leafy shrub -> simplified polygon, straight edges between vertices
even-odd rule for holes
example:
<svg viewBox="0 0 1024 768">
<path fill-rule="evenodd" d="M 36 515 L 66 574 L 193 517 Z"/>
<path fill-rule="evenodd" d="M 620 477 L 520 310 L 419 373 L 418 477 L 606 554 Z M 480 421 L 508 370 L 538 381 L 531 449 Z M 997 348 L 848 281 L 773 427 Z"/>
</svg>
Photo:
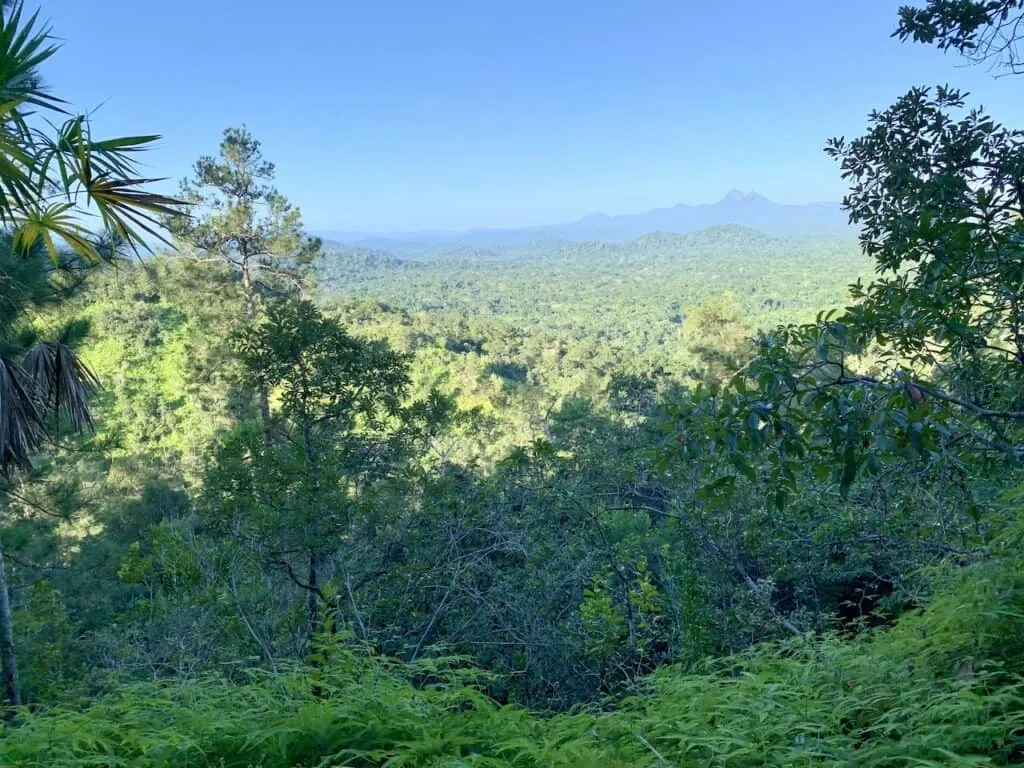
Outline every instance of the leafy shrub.
<svg viewBox="0 0 1024 768">
<path fill-rule="evenodd" d="M 83 710 L 51 710 L 33 714 L 3 732 L 0 766 L 67 768 L 131 766 L 139 768 L 370 766 L 755 766 L 968 766 L 1020 764 L 1024 751 L 1024 560 L 1017 554 L 1024 537 L 1015 531 L 995 542 L 991 559 L 979 565 L 945 571 L 934 576 L 935 596 L 926 609 L 903 616 L 895 626 L 853 639 L 832 635 L 759 646 L 743 654 L 710 662 L 696 674 L 669 667 L 651 677 L 634 696 L 602 710 L 593 709 L 544 718 L 512 706 L 500 707 L 480 692 L 481 673 L 450 658 L 402 664 L 340 646 L 331 649 L 329 666 L 323 670 L 293 669 L 274 675 L 252 672 L 243 684 L 221 678 L 127 685 Z"/>
</svg>

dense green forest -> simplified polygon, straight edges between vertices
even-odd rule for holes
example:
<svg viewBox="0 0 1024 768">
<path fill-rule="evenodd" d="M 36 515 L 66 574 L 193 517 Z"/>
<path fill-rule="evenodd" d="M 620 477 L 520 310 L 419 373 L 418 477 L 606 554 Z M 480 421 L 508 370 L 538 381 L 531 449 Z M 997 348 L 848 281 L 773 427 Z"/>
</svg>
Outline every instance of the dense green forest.
<svg viewBox="0 0 1024 768">
<path fill-rule="evenodd" d="M 0 157 L 0 667 L 3 692 L 0 767 L 585 766 L 968 766 L 1024 764 L 1024 222 L 1024 139 L 947 88 L 915 89 L 868 119 L 863 137 L 826 144 L 851 189 L 843 203 L 861 239 L 776 237 L 733 226 L 628 241 L 375 251 L 324 243 L 305 234 L 301 214 L 274 186 L 274 168 L 246 128 L 227 128 L 217 152 L 200 156 L 175 199 L 151 192 L 135 161 L 156 136 L 101 139 L 42 85 L 51 37 L 20 2 L 2 4 Z M 1023 0 L 930 2 L 894 18 L 898 35 L 1016 70 L 1012 47 L 999 44 L 1024 15 Z"/>
<path fill-rule="evenodd" d="M 686 318 L 713 305 L 739 317 L 752 330 L 771 328 L 781 323 L 811 321 L 819 310 L 843 307 L 848 283 L 871 274 L 871 265 L 853 239 L 840 236 L 787 238 L 767 235 L 739 225 L 724 225 L 688 234 L 654 233 L 626 243 L 546 241 L 528 245 L 486 248 L 424 246 L 419 249 L 372 250 L 327 243 L 322 261 L 319 290 L 326 301 L 341 295 L 372 298 L 409 311 L 500 318 L 523 327 L 556 330 L 576 339 L 599 339 L 602 345 L 621 350 L 652 365 L 684 370 L 691 362 L 681 337 Z"/>
</svg>

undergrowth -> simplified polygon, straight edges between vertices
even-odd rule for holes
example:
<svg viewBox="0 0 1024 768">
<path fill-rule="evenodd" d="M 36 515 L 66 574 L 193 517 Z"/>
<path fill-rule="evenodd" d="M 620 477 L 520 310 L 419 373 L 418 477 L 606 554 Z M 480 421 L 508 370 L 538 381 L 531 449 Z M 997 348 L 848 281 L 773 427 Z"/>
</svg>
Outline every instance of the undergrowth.
<svg viewBox="0 0 1024 768">
<path fill-rule="evenodd" d="M 669 667 L 652 676 L 641 690 L 610 708 L 544 717 L 510 706 L 499 706 L 481 692 L 478 673 L 445 659 L 407 665 L 337 649 L 314 681 L 308 671 L 297 668 L 274 675 L 254 672 L 243 682 L 210 677 L 182 682 L 126 684 L 90 705 L 28 713 L 2 731 L 0 765 L 22 768 L 217 768 L 345 766 L 736 766 L 971 766 L 1024 764 L 1024 559 L 1018 557 L 1022 536 L 1006 536 L 988 562 L 943 572 L 928 607 L 904 616 L 894 627 L 852 639 L 832 635 L 758 647 L 744 654 L 712 662 L 696 673 Z"/>
</svg>

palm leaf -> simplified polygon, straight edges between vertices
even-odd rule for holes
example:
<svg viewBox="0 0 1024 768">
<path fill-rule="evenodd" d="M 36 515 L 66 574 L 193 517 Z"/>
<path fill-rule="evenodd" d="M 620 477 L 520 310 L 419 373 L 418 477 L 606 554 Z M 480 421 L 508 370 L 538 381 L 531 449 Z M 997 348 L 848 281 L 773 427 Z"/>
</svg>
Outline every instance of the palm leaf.
<svg viewBox="0 0 1024 768">
<path fill-rule="evenodd" d="M 158 135 L 141 135 L 116 138 L 90 142 L 90 149 L 94 168 L 101 174 L 114 174 L 125 177 L 138 175 L 137 164 L 131 154 L 149 150 L 156 141 L 162 138 Z"/>
<path fill-rule="evenodd" d="M 70 202 L 52 204 L 44 209 L 30 209 L 22 213 L 21 217 L 13 219 L 13 247 L 22 254 L 26 254 L 40 242 L 44 245 L 54 265 L 58 265 L 60 258 L 60 251 L 53 237 L 56 236 L 66 243 L 78 256 L 91 263 L 98 263 L 102 258 L 92 240 L 91 233 L 78 222 L 74 207 Z"/>
<path fill-rule="evenodd" d="M 35 155 L 32 133 L 26 122 L 25 108 L 37 107 L 50 111 L 61 111 L 62 101 L 48 93 L 38 76 L 37 68 L 56 52 L 58 46 L 51 44 L 50 28 L 38 26 L 38 11 L 27 18 L 23 18 L 23 5 L 20 1 L 8 4 L 7 10 L 0 13 L 0 223 L 9 223 L 14 211 L 23 207 L 33 199 Z"/>
<path fill-rule="evenodd" d="M 58 129 L 56 140 L 44 135 L 39 136 L 39 196 L 48 188 L 60 189 L 67 203 L 77 205 L 76 193 L 84 193 L 87 205 L 94 206 L 106 231 L 113 233 L 134 250 L 145 243 L 144 234 L 169 245 L 163 231 L 163 220 L 181 215 L 184 201 L 148 191 L 144 187 L 161 179 L 136 178 L 136 162 L 132 155 L 145 150 L 158 139 L 157 135 L 130 136 L 93 141 L 87 118 L 80 116 L 68 120 Z"/>
<path fill-rule="evenodd" d="M 0 472 L 7 474 L 11 469 L 29 466 L 29 457 L 37 450 L 48 433 L 45 416 L 46 410 L 45 403 L 34 381 L 22 366 L 8 359 L 0 358 Z"/>
<path fill-rule="evenodd" d="M 89 120 L 82 114 L 65 121 L 61 126 L 51 126 L 55 133 L 55 139 L 41 132 L 33 138 L 40 146 L 38 166 L 41 178 L 70 193 L 78 184 L 87 187 L 99 179 L 113 177 L 127 178 L 138 175 L 137 162 L 131 155 L 147 150 L 159 139 L 160 135 L 149 135 L 122 137 L 93 141 Z M 59 173 L 55 176 L 51 175 L 51 167 L 55 164 Z"/>
<path fill-rule="evenodd" d="M 0 14 L 0 101 L 31 105 L 50 110 L 60 111 L 61 100 L 48 93 L 37 74 L 38 67 L 51 57 L 58 50 L 58 46 L 51 43 L 52 37 L 50 27 L 38 27 L 38 10 L 26 19 L 22 19 L 23 3 L 19 1 L 12 4 L 8 14 Z"/>
<path fill-rule="evenodd" d="M 22 0 L 0 6 L 0 224 L 13 225 L 22 255 L 38 242 L 46 247 L 54 264 L 58 261 L 58 240 L 62 241 L 80 257 L 95 264 L 104 258 L 85 222 L 92 212 L 106 229 L 137 252 L 140 245 L 146 247 L 145 234 L 167 243 L 161 221 L 181 212 L 182 201 L 144 190 L 143 186 L 156 180 L 139 178 L 134 155 L 149 148 L 159 137 L 155 135 L 128 136 L 93 141 L 89 119 L 83 115 L 71 116 L 60 125 L 48 124 L 46 132 L 27 122 L 25 109 L 36 108 L 66 114 L 61 101 L 47 92 L 36 69 L 56 52 L 49 28 L 39 23 L 38 14 L 24 15 Z"/>
<path fill-rule="evenodd" d="M 145 233 L 166 244 L 170 244 L 163 231 L 163 221 L 168 218 L 182 215 L 183 201 L 143 189 L 144 185 L 156 182 L 161 179 L 105 178 L 95 180 L 87 186 L 87 194 L 99 212 L 105 227 L 120 236 L 132 247 L 145 243 L 141 233 Z"/>
<path fill-rule="evenodd" d="M 28 169 L 34 164 L 33 156 L 25 149 L 32 144 L 27 138 L 28 130 L 13 104 L 0 104 L 0 223 L 9 223 L 13 211 L 22 207 L 33 198 L 35 188 Z"/>
<path fill-rule="evenodd" d="M 45 409 L 59 418 L 66 417 L 74 432 L 83 432 L 93 427 L 93 420 L 88 398 L 101 386 L 98 379 L 67 345 L 55 342 L 35 344 L 25 355 L 23 366 L 41 396 Z"/>
</svg>

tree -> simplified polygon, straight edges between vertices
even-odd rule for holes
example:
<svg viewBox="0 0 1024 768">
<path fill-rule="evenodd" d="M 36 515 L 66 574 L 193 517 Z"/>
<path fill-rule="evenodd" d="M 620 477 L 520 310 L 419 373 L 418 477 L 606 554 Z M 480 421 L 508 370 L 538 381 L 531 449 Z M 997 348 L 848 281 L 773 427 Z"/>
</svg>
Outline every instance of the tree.
<svg viewBox="0 0 1024 768">
<path fill-rule="evenodd" d="M 1024 20 L 1024 0 L 929 0 L 925 8 L 905 6 L 900 9 L 900 24 L 894 35 L 903 40 L 912 39 L 917 42 L 934 44 L 944 51 L 953 49 L 976 63 L 988 61 L 995 67 L 1017 74 L 1024 72 L 1024 63 L 1017 48 L 1021 25 Z"/>
<path fill-rule="evenodd" d="M 790 445 L 793 460 L 803 460 L 808 449 L 817 448 L 839 461 L 841 488 L 848 490 L 859 472 L 879 473 L 885 460 L 957 455 L 995 473 L 1024 459 L 1024 325 L 1024 131 L 1006 128 L 980 109 L 969 109 L 965 94 L 946 87 L 912 89 L 888 109 L 871 114 L 869 130 L 856 140 L 832 139 L 825 147 L 852 185 L 842 204 L 853 222 L 861 226 L 860 246 L 875 263 L 877 276 L 868 284 L 851 285 L 852 305 L 843 313 L 822 314 L 815 323 L 781 328 L 763 339 L 760 355 L 737 384 L 746 405 L 735 410 L 738 429 L 752 441 L 745 446 Z M 1024 3 L 1012 0 L 986 2 L 931 0 L 925 9 L 902 8 L 897 35 L 982 57 L 1001 56 L 1004 66 L 1016 67 L 1015 46 Z"/>
<path fill-rule="evenodd" d="M 283 571 L 306 593 L 307 632 L 310 640 L 322 630 L 321 603 L 334 604 L 328 593 L 326 569 L 353 530 L 364 491 L 373 482 L 392 475 L 404 457 L 446 419 L 451 405 L 438 395 L 409 405 L 405 402 L 409 385 L 408 356 L 392 351 L 384 342 L 354 338 L 335 320 L 323 316 L 311 302 L 290 300 L 268 304 L 262 317 L 235 335 L 236 349 L 253 385 L 272 394 L 276 407 L 271 416 L 281 437 L 268 444 L 244 424 L 225 440 L 207 480 L 209 515 L 219 524 L 253 541 L 265 562 Z M 344 573 L 344 555 L 335 564 Z M 343 576 L 341 582 L 350 590 L 349 580 Z M 343 597 L 351 603 L 351 590 Z"/>
<path fill-rule="evenodd" d="M 54 288 L 51 279 L 58 272 L 68 273 L 113 257 L 117 246 L 144 247 L 144 235 L 158 236 L 159 217 L 180 212 L 178 201 L 147 191 L 145 185 L 152 180 L 138 177 L 134 156 L 158 139 L 157 135 L 95 140 L 87 116 L 71 116 L 51 135 L 32 116 L 67 116 L 63 101 L 45 89 L 37 69 L 56 53 L 49 28 L 39 26 L 36 15 L 25 17 L 22 2 L 8 2 L 0 10 L 0 224 L 12 235 L 3 247 L 22 257 L 22 263 L 7 261 L 0 279 L 4 284 L 2 333 L 8 335 L 16 317 Z M 0 403 L 0 470 L 24 464 L 45 434 L 44 401 L 13 360 L 18 352 L 8 343 L 3 361 L 5 396 Z M 37 372 L 52 371 L 70 375 L 73 369 L 39 366 Z M 49 257 L 49 265 L 39 258 L 41 247 Z M 36 363 L 40 363 L 41 348 L 34 353 Z M 49 347 L 50 354 L 69 352 Z M 52 390 L 52 382 L 43 382 L 44 389 Z"/>
<path fill-rule="evenodd" d="M 722 381 L 735 374 L 747 361 L 752 353 L 750 339 L 754 331 L 745 323 L 739 310 L 729 296 L 720 296 L 704 302 L 686 317 L 683 332 L 685 346 L 699 362 L 701 368 L 690 373 L 695 378 L 713 381 Z"/>
<path fill-rule="evenodd" d="M 141 136 L 94 140 L 87 116 L 68 114 L 64 103 L 44 86 L 37 69 L 57 52 L 48 27 L 40 26 L 36 14 L 25 16 L 22 2 L 5 2 L 0 8 L 0 223 L 11 235 L 1 243 L 0 280 L 4 287 L 0 302 L 0 473 L 6 481 L 62 426 L 81 431 L 93 424 L 86 397 L 98 382 L 74 354 L 70 344 L 83 329 L 71 326 L 51 341 L 37 339 L 25 312 L 60 299 L 78 282 L 71 276 L 85 267 L 110 258 L 118 246 L 145 247 L 144 236 L 158 237 L 158 219 L 177 212 L 177 201 L 145 189 L 151 179 L 139 178 L 134 154 L 150 146 L 158 136 Z M 7 584 L 0 551 L 0 664 L 6 696 L 14 706 L 21 704 Z M 48 118 L 67 118 L 54 129 Z"/>
<path fill-rule="evenodd" d="M 994 451 L 1018 461 L 1024 454 L 1021 443 L 1024 421 L 1024 180 L 1024 131 L 1004 127 L 981 109 L 968 109 L 966 94 L 946 87 L 912 89 L 886 111 L 872 114 L 869 133 L 853 141 L 834 139 L 826 147 L 853 185 L 843 204 L 854 223 L 862 224 L 861 246 L 875 260 L 879 277 L 866 288 L 859 284 L 852 288 L 857 304 L 841 321 L 858 336 L 856 344 L 884 346 L 880 367 L 905 390 L 914 406 L 930 403 L 956 412 L 962 438 L 983 451 Z M 1022 0 L 930 0 L 925 8 L 902 7 L 896 36 L 958 51 L 974 62 L 989 61 L 1013 73 L 1023 72 L 1017 48 L 1024 11 Z M 878 377 L 852 376 L 854 383 L 878 387 Z"/>
<path fill-rule="evenodd" d="M 967 110 L 962 93 L 942 88 L 912 90 L 888 110 L 872 116 L 870 132 L 855 141 L 833 140 L 827 151 L 840 161 L 845 177 L 854 183 L 843 203 L 854 222 L 862 225 L 861 246 L 876 262 L 879 275 L 868 287 L 854 286 L 855 305 L 841 321 L 857 334 L 860 344 L 885 345 L 878 366 L 894 380 L 903 382 L 915 402 L 929 399 L 954 407 L 977 445 L 992 448 L 1017 456 L 1022 455 L 1013 432 L 1024 425 L 1024 218 L 1024 132 L 1004 128 L 980 110 Z M 878 377 L 848 377 L 873 386 Z"/>
<path fill-rule="evenodd" d="M 246 314 L 251 319 L 255 314 L 259 295 L 267 291 L 276 292 L 298 287 L 321 247 L 319 239 L 306 236 L 303 230 L 301 212 L 271 185 L 275 175 L 275 166 L 264 159 L 260 142 L 244 127 L 225 129 L 220 147 L 220 158 L 202 156 L 194 166 L 195 178 L 182 183 L 183 197 L 195 206 L 192 216 L 177 216 L 170 221 L 172 230 L 185 246 L 201 256 L 222 260 L 238 273 L 243 286 Z"/>
<path fill-rule="evenodd" d="M 264 159 L 260 143 L 244 126 L 224 130 L 219 157 L 203 156 L 194 165 L 195 178 L 182 183 L 183 197 L 194 206 L 191 216 L 174 216 L 168 224 L 183 246 L 200 257 L 221 260 L 237 273 L 242 284 L 246 318 L 251 323 L 256 314 L 259 295 L 268 292 L 280 294 L 300 287 L 307 270 L 321 250 L 321 242 L 304 234 L 300 211 L 272 186 L 275 166 Z M 259 391 L 259 405 L 264 425 L 269 424 L 270 414 L 267 392 Z"/>
<path fill-rule="evenodd" d="M 856 559 L 883 575 L 898 546 L 902 562 L 888 572 L 895 577 L 954 553 L 962 563 L 983 556 L 984 538 L 1000 522 L 982 514 L 1018 475 L 1024 452 L 1024 187 L 1024 132 L 1005 128 L 980 109 L 969 109 L 964 94 L 941 87 L 912 89 L 889 108 L 871 114 L 866 134 L 853 140 L 833 139 L 825 147 L 851 185 L 842 205 L 861 229 L 860 245 L 876 266 L 873 281 L 851 285 L 851 304 L 843 312 L 822 312 L 813 323 L 783 326 L 759 338 L 756 356 L 728 386 L 699 389 L 666 406 L 675 444 L 669 452 L 714 471 L 694 497 L 701 504 L 735 513 L 753 493 L 773 501 L 772 520 L 794 544 L 807 529 L 815 546 L 831 539 L 838 571 L 850 572 L 842 561 Z M 930 2 L 928 23 L 941 25 L 920 39 L 953 34 L 949 14 L 976 4 Z M 994 2 L 984 4 L 993 15 L 975 19 L 966 34 L 987 36 L 1003 17 Z M 747 558 L 764 546 L 753 536 L 731 549 Z M 820 507 L 842 509 L 810 528 Z M 921 18 L 904 14 L 904 27 Z"/>
</svg>

